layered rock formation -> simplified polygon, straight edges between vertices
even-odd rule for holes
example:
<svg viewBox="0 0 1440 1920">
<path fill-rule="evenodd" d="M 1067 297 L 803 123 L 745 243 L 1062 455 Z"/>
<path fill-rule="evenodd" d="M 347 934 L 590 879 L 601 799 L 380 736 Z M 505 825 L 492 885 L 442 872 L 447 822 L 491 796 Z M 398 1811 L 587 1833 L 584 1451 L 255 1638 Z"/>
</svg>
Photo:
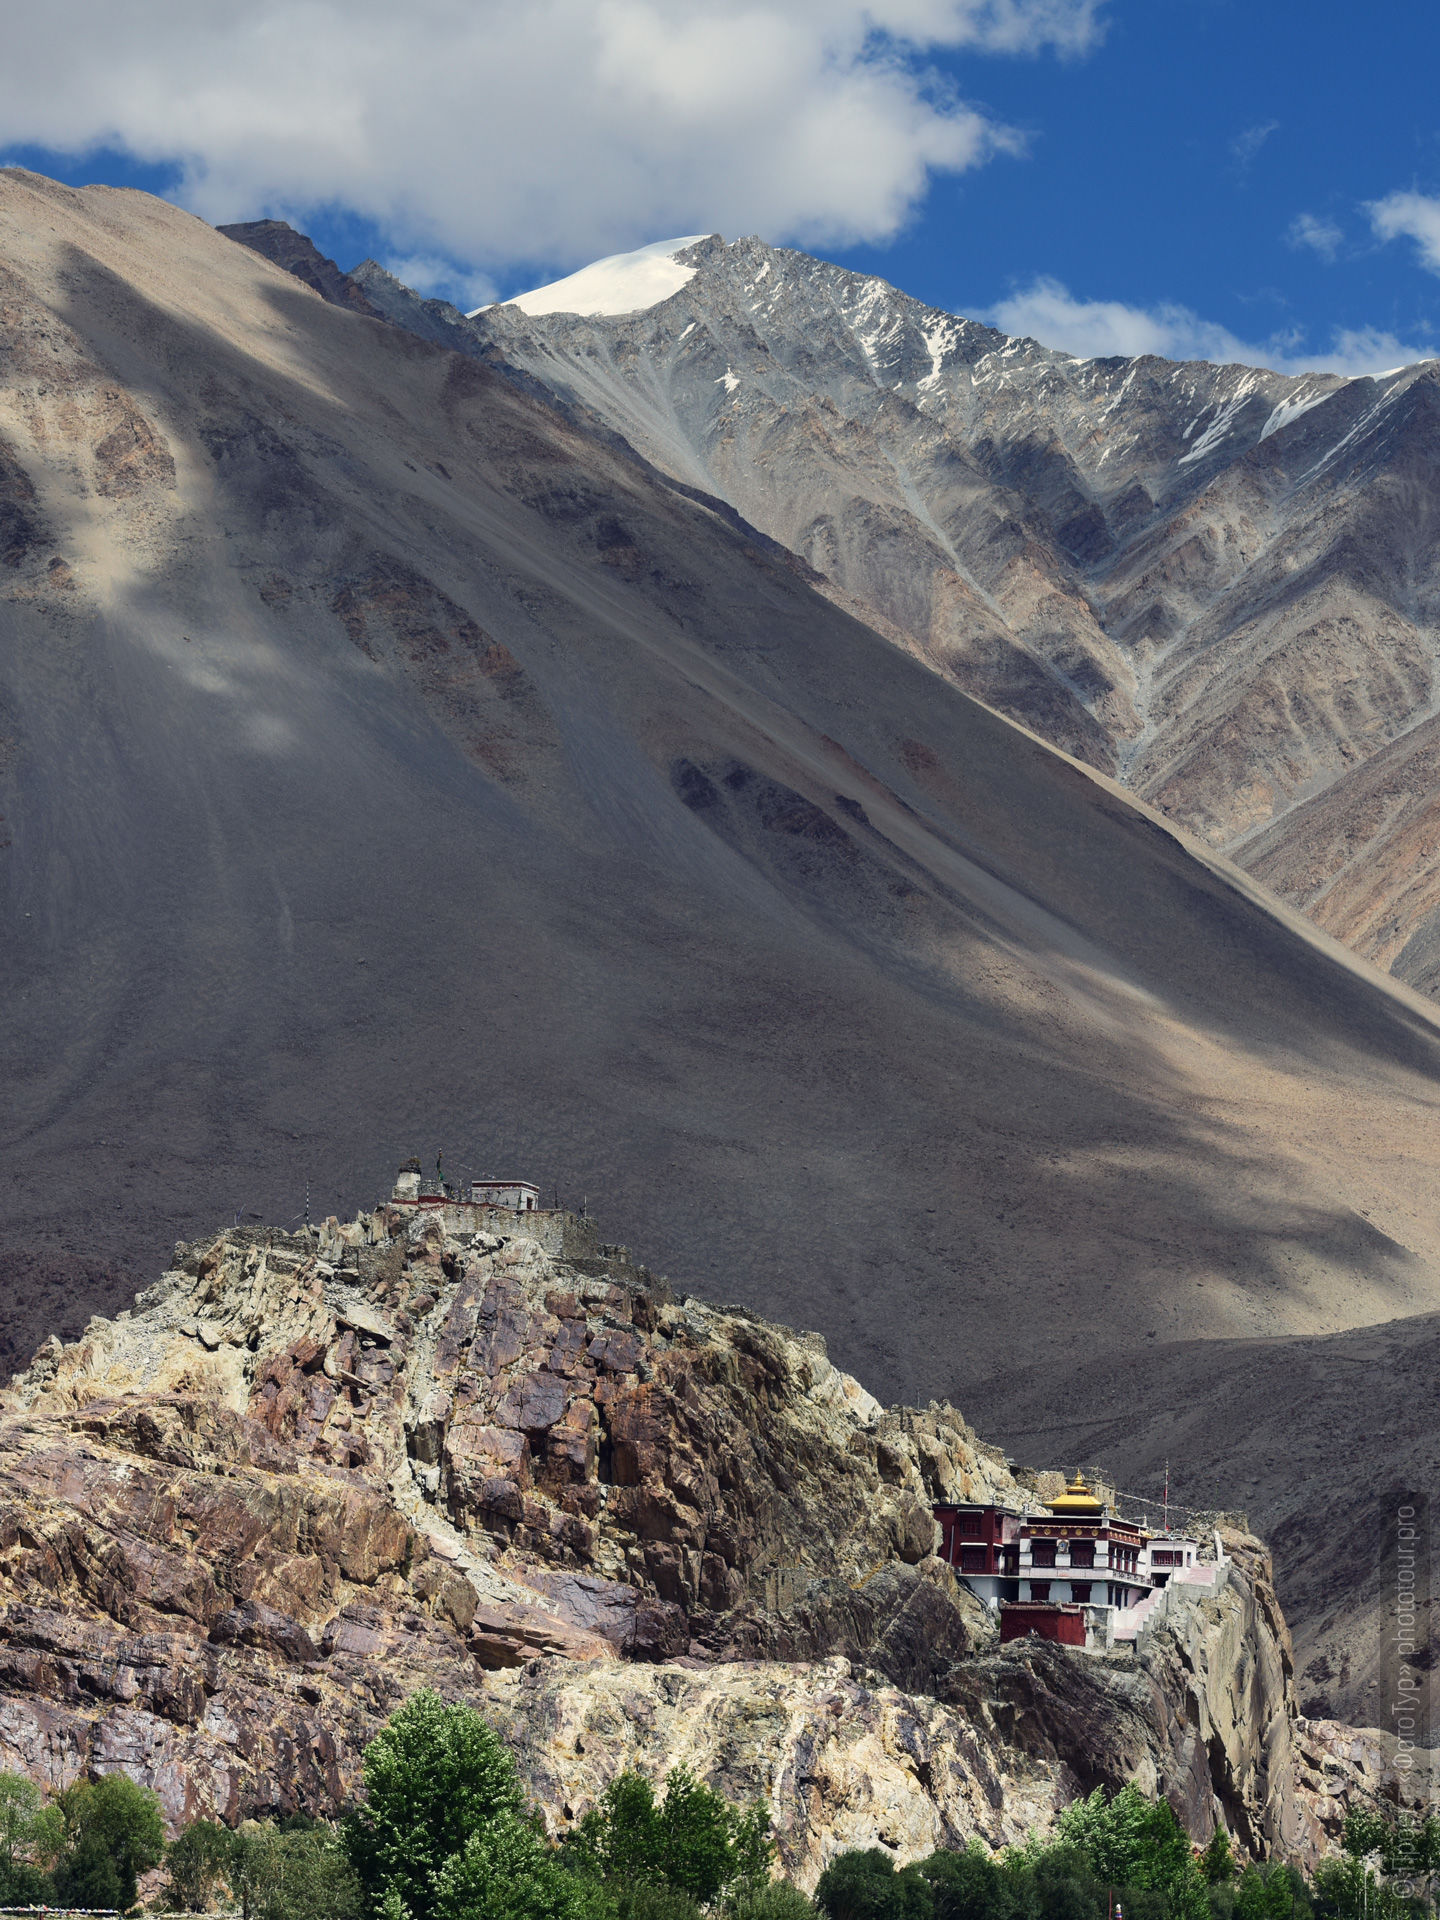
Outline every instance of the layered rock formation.
<svg viewBox="0 0 1440 1920">
<path fill-rule="evenodd" d="M 556 1828 L 579 1816 L 621 1766 L 687 1763 L 731 1793 L 773 1802 L 785 1863 L 808 1884 L 840 1846 L 883 1842 L 904 1859 L 978 1835 L 998 1846 L 1045 1825 L 1075 1792 L 1130 1779 L 1169 1797 L 1198 1839 L 1222 1816 L 1247 1850 L 1312 1856 L 1354 1775 L 1332 1765 L 1320 1791 L 1298 1768 L 1289 1642 L 1260 1543 L 1234 1534 L 1220 1585 L 1172 1607 L 1139 1653 L 1089 1658 L 1037 1643 L 998 1651 L 987 1614 L 934 1556 L 933 1499 L 1018 1493 L 1010 1468 L 947 1407 L 889 1413 L 827 1359 L 822 1341 L 671 1293 L 571 1215 L 508 1216 L 409 1206 L 295 1236 L 239 1229 L 186 1248 L 133 1312 L 46 1348 L 0 1400 L 0 1758 L 51 1784 L 119 1765 L 158 1789 L 171 1817 L 337 1806 L 353 1791 L 364 1740 L 420 1684 L 478 1702 L 510 1731 L 526 1778 Z"/>
</svg>

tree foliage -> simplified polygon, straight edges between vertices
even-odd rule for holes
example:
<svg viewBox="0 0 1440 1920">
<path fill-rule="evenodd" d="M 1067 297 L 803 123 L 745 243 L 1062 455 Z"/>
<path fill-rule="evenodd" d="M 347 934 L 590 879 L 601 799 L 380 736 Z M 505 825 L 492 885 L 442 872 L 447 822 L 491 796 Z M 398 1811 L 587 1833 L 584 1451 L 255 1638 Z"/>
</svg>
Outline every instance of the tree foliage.
<svg viewBox="0 0 1440 1920">
<path fill-rule="evenodd" d="M 352 1814 L 346 1826 L 346 1847 L 372 1913 L 398 1908 L 411 1920 L 438 1920 L 439 1881 L 448 1865 L 464 1853 L 471 1836 L 522 1816 L 523 1798 L 511 1755 L 493 1729 L 471 1707 L 445 1704 L 432 1690 L 415 1694 L 366 1748 L 363 1763 L 366 1803 Z"/>
<path fill-rule="evenodd" d="M 224 1826 L 206 1819 L 197 1819 L 187 1825 L 167 1848 L 165 1859 L 169 1877 L 161 1897 L 172 1910 L 200 1913 L 207 1910 L 220 1887 L 227 1883 L 233 1836 Z"/>
<path fill-rule="evenodd" d="M 0 1905 L 11 1906 L 49 1904 L 53 1898 L 53 1886 L 49 1871 L 64 1846 L 64 1826 L 57 1809 L 46 1806 L 38 1788 L 24 1776 L 0 1771 Z"/>
<path fill-rule="evenodd" d="M 674 1769 L 667 1780 L 663 1799 L 657 1800 L 651 1784 L 632 1770 L 618 1776 L 564 1844 L 564 1857 L 572 1870 L 610 1886 L 621 1899 L 637 1885 L 665 1886 L 699 1904 L 708 1905 L 728 1891 L 758 1887 L 768 1879 L 772 1854 L 768 1811 L 761 1806 L 738 1811 L 682 1767 Z"/>
<path fill-rule="evenodd" d="M 817 1885 L 816 1904 L 829 1920 L 927 1920 L 934 1910 L 931 1883 L 920 1867 L 897 1870 L 890 1855 L 880 1848 L 844 1852 L 826 1867 Z"/>
<path fill-rule="evenodd" d="M 360 1881 L 337 1834 L 322 1823 L 290 1828 L 269 1823 L 245 1822 L 228 1836 L 225 1878 L 244 1920 L 354 1920 L 363 1907 Z"/>
<path fill-rule="evenodd" d="M 1382 1888 L 1363 1863 L 1371 1855 L 1411 1866 L 1431 1858 L 1426 1838 L 1397 1839 L 1389 1822 L 1354 1824 L 1349 1858 L 1324 1863 L 1311 1883 L 1294 1867 L 1275 1862 L 1238 1869 L 1228 1836 L 1219 1830 L 1202 1852 L 1196 1852 L 1168 1803 L 1151 1803 L 1131 1784 L 1112 1794 L 1100 1789 L 1064 1810 L 1053 1837 L 993 1853 L 977 1840 L 965 1851 L 939 1851 L 916 1867 L 897 1869 L 888 1853 L 879 1848 L 842 1854 L 828 1866 L 817 1887 L 816 1904 L 828 1920 L 1105 1920 L 1119 1910 L 1127 1920 L 1425 1920 L 1430 1908 L 1401 1900 L 1394 1888 Z"/>
<path fill-rule="evenodd" d="M 562 1865 L 554 1851 L 530 1824 L 507 1811 L 470 1836 L 462 1852 L 452 1857 L 438 1877 L 436 1909 L 441 1920 L 583 1920 L 588 1910 L 586 1891 Z"/>
<path fill-rule="evenodd" d="M 130 1908 L 136 1901 L 139 1876 L 161 1862 L 165 1852 L 164 1822 L 157 1795 L 122 1774 L 112 1773 L 95 1782 L 79 1782 L 58 1794 L 55 1803 L 63 1823 L 65 1844 L 51 1876 L 56 1898 L 62 1906 Z"/>
<path fill-rule="evenodd" d="M 771 1879 L 762 1883 L 746 1885 L 725 1901 L 724 1920 L 814 1920 L 816 1910 L 813 1902 L 786 1880 Z"/>
</svg>

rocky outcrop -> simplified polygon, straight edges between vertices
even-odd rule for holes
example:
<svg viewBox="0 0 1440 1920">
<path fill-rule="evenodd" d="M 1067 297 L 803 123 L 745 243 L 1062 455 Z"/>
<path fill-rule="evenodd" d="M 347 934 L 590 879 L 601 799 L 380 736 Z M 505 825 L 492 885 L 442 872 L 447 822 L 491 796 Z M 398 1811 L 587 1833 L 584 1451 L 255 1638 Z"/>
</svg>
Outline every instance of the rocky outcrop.
<svg viewBox="0 0 1440 1920">
<path fill-rule="evenodd" d="M 268 219 L 220 226 L 216 231 L 268 259 L 319 294 L 326 301 L 375 318 L 382 317 L 358 284 L 318 249 L 310 239 L 280 220 Z"/>
<path fill-rule="evenodd" d="M 315 1804 L 344 1793 L 362 1742 L 405 1692 L 429 1680 L 463 1691 L 541 1655 L 600 1661 L 727 1658 L 740 1648 L 803 1659 L 839 1650 L 911 1686 L 925 1686 L 988 1633 L 981 1610 L 932 1557 L 931 1493 L 1008 1483 L 1005 1467 L 946 1409 L 896 1420 L 828 1362 L 821 1342 L 670 1295 L 573 1219 L 552 1235 L 570 1250 L 551 1256 L 525 1231 L 448 1234 L 439 1217 L 394 1212 L 310 1237 L 238 1232 L 186 1249 L 133 1315 L 93 1323 L 73 1346 L 52 1341 L 5 1397 L 0 1573 L 10 1706 L 0 1739 L 11 1763 L 65 1775 L 124 1756 L 161 1784 L 173 1815 L 212 1805 L 233 1816 L 279 1796 Z"/>
<path fill-rule="evenodd" d="M 1070 1769 L 1085 1792 L 1135 1781 L 1147 1794 L 1169 1798 L 1193 1836 L 1207 1835 L 1219 1821 L 1246 1852 L 1306 1858 L 1319 1842 L 1315 1823 L 1293 1791 L 1295 1707 L 1291 1638 L 1275 1598 L 1269 1554 L 1255 1537 L 1224 1529 L 1225 1558 L 1212 1588 L 1175 1586 L 1153 1626 L 1142 1630 L 1136 1650 L 1077 1661 L 1055 1646 L 1034 1642 L 957 1667 L 943 1696 L 964 1706 L 970 1718 L 1041 1763 Z"/>
<path fill-rule="evenodd" d="M 1296 1724 L 1295 1745 L 1297 1791 L 1302 1807 L 1328 1847 L 1339 1842 L 1347 1813 L 1353 1806 L 1373 1811 L 1378 1803 L 1407 1810 L 1420 1820 L 1432 1815 L 1440 1785 L 1440 1755 L 1435 1750 L 1401 1746 L 1393 1735 L 1377 1729 L 1362 1729 L 1331 1720 L 1302 1718 Z"/>
<path fill-rule="evenodd" d="M 503 1677 L 486 1702 L 515 1747 L 523 1771 L 557 1832 L 582 1815 L 623 1763 L 656 1775 L 682 1763 L 741 1803 L 763 1798 L 774 1811 L 779 1855 L 788 1874 L 809 1889 L 833 1855 L 848 1847 L 884 1845 L 905 1861 L 978 1838 L 995 1847 L 1023 1840 L 1032 1828 L 1045 1828 L 1076 1789 L 1074 1777 L 997 1741 L 953 1707 L 879 1683 L 841 1658 L 806 1665 L 742 1662 L 704 1668 L 693 1663 L 644 1669 L 622 1664 L 586 1671 L 549 1662 Z"/>
<path fill-rule="evenodd" d="M 563 1827 L 628 1763 L 662 1770 L 682 1757 L 733 1793 L 771 1799 L 787 1865 L 808 1883 L 840 1846 L 880 1839 L 906 1856 L 980 1835 L 998 1846 L 1047 1821 L 1075 1792 L 1132 1778 L 1170 1799 L 1198 1839 L 1222 1816 L 1250 1852 L 1313 1852 L 1323 1829 L 1296 1791 L 1290 1646 L 1260 1542 L 1233 1534 L 1221 1585 L 1179 1597 L 1138 1651 L 1093 1658 L 1034 1642 L 997 1650 L 989 1615 L 934 1555 L 933 1500 L 1021 1493 L 1006 1461 L 948 1407 L 888 1411 L 828 1360 L 821 1340 L 673 1293 L 574 1216 L 438 1206 L 392 1207 L 296 1236 L 238 1229 L 186 1248 L 133 1312 L 46 1347 L 0 1400 L 0 1761 L 52 1782 L 118 1764 L 158 1787 L 171 1817 L 335 1805 L 354 1789 L 361 1747 L 405 1694 L 426 1683 L 499 1714 L 549 1820 Z"/>
</svg>

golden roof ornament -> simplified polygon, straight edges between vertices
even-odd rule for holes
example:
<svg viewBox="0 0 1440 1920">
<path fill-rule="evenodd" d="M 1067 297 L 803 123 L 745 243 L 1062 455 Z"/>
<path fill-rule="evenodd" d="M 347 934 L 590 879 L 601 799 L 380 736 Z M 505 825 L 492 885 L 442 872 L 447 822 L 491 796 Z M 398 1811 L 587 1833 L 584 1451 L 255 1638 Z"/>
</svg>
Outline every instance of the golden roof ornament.
<svg viewBox="0 0 1440 1920">
<path fill-rule="evenodd" d="M 1099 1517 L 1104 1511 L 1103 1503 L 1086 1484 L 1078 1469 L 1062 1494 L 1044 1504 L 1051 1513 L 1063 1517 Z"/>
</svg>

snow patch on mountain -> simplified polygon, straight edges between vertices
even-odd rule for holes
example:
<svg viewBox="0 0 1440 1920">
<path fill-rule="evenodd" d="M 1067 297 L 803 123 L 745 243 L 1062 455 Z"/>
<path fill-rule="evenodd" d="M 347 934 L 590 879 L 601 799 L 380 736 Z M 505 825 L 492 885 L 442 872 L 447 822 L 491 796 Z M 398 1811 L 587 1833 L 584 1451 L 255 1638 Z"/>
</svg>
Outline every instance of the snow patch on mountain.
<svg viewBox="0 0 1440 1920">
<path fill-rule="evenodd" d="M 680 264 L 675 257 L 708 236 L 696 235 L 655 242 L 631 252 L 602 258 L 568 276 L 515 297 L 506 303 L 532 316 L 566 313 L 587 317 L 623 315 L 647 310 L 673 295 L 689 282 L 697 268 Z M 487 310 L 479 307 L 468 318 Z"/>
<path fill-rule="evenodd" d="M 1339 389 L 1323 388 L 1317 392 L 1306 393 L 1303 386 L 1292 397 L 1276 406 L 1262 428 L 1259 438 L 1262 442 L 1267 438 L 1328 399 Z"/>
</svg>

